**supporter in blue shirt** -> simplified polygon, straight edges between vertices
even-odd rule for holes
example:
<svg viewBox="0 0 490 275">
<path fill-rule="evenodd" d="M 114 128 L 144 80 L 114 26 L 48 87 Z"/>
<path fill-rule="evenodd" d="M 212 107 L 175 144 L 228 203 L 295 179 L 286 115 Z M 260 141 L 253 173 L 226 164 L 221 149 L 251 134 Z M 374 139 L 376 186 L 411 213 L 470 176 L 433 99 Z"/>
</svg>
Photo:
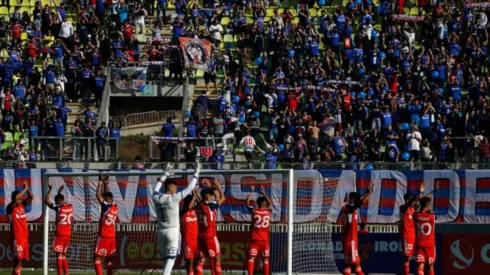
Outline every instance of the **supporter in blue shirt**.
<svg viewBox="0 0 490 275">
<path fill-rule="evenodd" d="M 187 133 L 187 137 L 197 137 L 197 124 L 195 123 L 193 118 L 190 118 L 188 122 L 186 124 Z"/>
<path fill-rule="evenodd" d="M 173 131 L 175 128 L 174 124 L 172 123 L 172 119 L 170 118 L 168 118 L 165 124 L 162 125 L 162 132 L 164 137 L 172 137 L 173 135 Z"/>
</svg>

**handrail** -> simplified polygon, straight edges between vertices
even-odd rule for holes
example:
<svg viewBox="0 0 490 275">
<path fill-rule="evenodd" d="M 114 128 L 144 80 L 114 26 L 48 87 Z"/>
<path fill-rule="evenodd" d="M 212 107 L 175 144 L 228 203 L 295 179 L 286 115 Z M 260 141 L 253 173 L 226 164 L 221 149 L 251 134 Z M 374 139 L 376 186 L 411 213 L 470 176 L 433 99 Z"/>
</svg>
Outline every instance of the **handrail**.
<svg viewBox="0 0 490 275">
<path fill-rule="evenodd" d="M 146 112 L 134 113 L 126 115 L 123 119 L 124 120 L 123 127 L 135 126 L 144 124 L 157 123 L 165 121 L 165 120 L 170 117 L 178 119 L 182 113 L 178 110 L 168 110 L 166 111 L 150 111 Z M 113 118 L 115 117 L 110 117 Z"/>
</svg>

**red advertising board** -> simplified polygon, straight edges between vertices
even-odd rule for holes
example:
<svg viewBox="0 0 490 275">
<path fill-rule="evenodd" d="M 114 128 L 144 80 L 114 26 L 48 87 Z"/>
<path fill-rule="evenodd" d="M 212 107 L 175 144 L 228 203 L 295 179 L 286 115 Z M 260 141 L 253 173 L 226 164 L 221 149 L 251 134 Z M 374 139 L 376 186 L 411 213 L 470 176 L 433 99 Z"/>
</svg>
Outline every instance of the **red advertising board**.
<svg viewBox="0 0 490 275">
<path fill-rule="evenodd" d="M 121 269 L 162 269 L 162 263 L 158 255 L 159 251 L 155 231 L 131 231 L 127 232 L 119 232 L 117 236 L 117 253 L 115 261 L 116 268 Z M 225 231 L 221 231 L 217 233 L 221 244 L 222 260 L 222 268 L 225 270 L 242 270 L 244 266 L 244 260 L 247 250 L 247 244 L 249 233 L 244 231 L 237 231 L 231 232 Z M 75 234 L 72 238 L 68 254 L 69 265 L 71 269 L 91 269 L 93 265 L 92 260 L 96 234 L 95 232 Z M 29 238 L 30 258 L 24 267 L 33 268 L 42 268 L 43 254 L 43 239 L 42 232 L 38 231 L 30 232 Z M 0 240 L 0 266 L 7 267 L 12 265 L 12 254 L 10 249 L 10 245 L 9 237 L 2 237 Z M 183 261 L 179 258 L 176 262 L 176 268 L 180 269 L 184 267 Z M 50 259 L 54 259 L 55 255 L 50 252 Z M 8 235 L 2 232 L 2 236 Z"/>
<path fill-rule="evenodd" d="M 476 233 L 472 234 L 464 233 L 458 234 L 452 233 L 442 234 L 442 254 L 437 260 L 442 262 L 442 274 L 447 275 L 451 275 L 484 274 L 480 272 L 490 269 L 490 239 L 487 234 L 480 234 Z"/>
</svg>

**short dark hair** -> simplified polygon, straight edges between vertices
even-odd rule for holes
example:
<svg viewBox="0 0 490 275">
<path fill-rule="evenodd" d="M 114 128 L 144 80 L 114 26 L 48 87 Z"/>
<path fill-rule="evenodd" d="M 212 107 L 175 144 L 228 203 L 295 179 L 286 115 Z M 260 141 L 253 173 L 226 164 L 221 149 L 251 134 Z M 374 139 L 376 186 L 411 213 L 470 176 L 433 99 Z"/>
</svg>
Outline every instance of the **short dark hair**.
<svg viewBox="0 0 490 275">
<path fill-rule="evenodd" d="M 104 192 L 102 195 L 105 199 L 106 197 L 112 199 L 113 199 L 113 195 L 112 192 Z"/>
<path fill-rule="evenodd" d="M 412 200 L 414 195 L 410 193 L 406 193 L 404 196 L 404 200 L 407 201 Z"/>
<path fill-rule="evenodd" d="M 431 198 L 429 197 L 424 197 L 420 199 L 420 202 L 421 208 L 424 208 L 428 206 L 431 202 Z"/>
<path fill-rule="evenodd" d="M 166 180 L 165 183 L 165 188 L 166 188 L 170 185 L 177 185 L 177 182 L 173 180 Z"/>
<path fill-rule="evenodd" d="M 351 200 L 353 199 L 358 200 L 362 197 L 361 196 L 358 192 L 350 192 L 349 195 L 349 199 Z"/>
<path fill-rule="evenodd" d="M 16 190 L 12 192 L 11 195 L 11 200 L 13 201 L 17 200 L 16 199 L 15 200 L 16 196 L 21 192 L 18 190 Z"/>
<path fill-rule="evenodd" d="M 64 202 L 64 195 L 62 194 L 58 194 L 55 196 L 55 200 L 63 200 Z"/>
<path fill-rule="evenodd" d="M 262 196 L 258 198 L 257 201 L 257 205 L 259 206 L 266 202 L 267 201 L 265 197 Z"/>
<path fill-rule="evenodd" d="M 207 195 L 214 195 L 214 188 L 204 188 L 201 192 L 201 197 L 203 198 Z"/>
<path fill-rule="evenodd" d="M 192 201 L 193 197 L 192 195 L 187 195 L 184 199 L 184 207 L 187 208 L 187 205 Z"/>
</svg>

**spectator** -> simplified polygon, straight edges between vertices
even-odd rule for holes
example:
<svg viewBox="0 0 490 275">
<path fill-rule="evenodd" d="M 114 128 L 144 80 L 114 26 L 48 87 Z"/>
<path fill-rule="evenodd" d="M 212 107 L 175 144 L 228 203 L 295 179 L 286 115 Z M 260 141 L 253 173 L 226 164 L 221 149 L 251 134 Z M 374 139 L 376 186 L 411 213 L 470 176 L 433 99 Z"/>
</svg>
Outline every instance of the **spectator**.
<svg viewBox="0 0 490 275">
<path fill-rule="evenodd" d="M 198 149 L 195 147 L 194 142 L 190 141 L 192 142 L 187 142 L 187 144 L 184 152 L 186 165 L 187 169 L 192 169 L 194 165 L 192 165 L 196 162 L 198 155 L 199 157 Z"/>
<path fill-rule="evenodd" d="M 421 133 L 417 131 L 417 127 L 415 126 L 411 126 L 409 134 L 408 132 L 406 138 L 408 142 L 408 150 L 410 153 L 410 158 L 414 160 L 414 161 L 418 161 L 420 158 L 420 143 L 422 142 L 422 138 Z"/>
<path fill-rule="evenodd" d="M 172 123 L 172 119 L 171 118 L 167 118 L 166 123 L 162 125 L 162 131 L 163 137 L 172 137 L 173 135 L 173 130 L 175 129 L 175 125 Z"/>
<path fill-rule="evenodd" d="M 107 139 L 109 136 L 109 130 L 106 126 L 106 123 L 103 121 L 96 131 L 96 136 L 97 152 L 99 160 L 102 160 L 103 157 L 105 161 L 106 160 L 105 149 L 108 141 Z"/>
<path fill-rule="evenodd" d="M 214 130 L 213 132 L 215 137 L 221 138 L 224 135 L 225 123 L 224 119 L 222 117 L 222 113 L 218 113 L 217 118 L 216 116 L 213 120 Z"/>
</svg>

